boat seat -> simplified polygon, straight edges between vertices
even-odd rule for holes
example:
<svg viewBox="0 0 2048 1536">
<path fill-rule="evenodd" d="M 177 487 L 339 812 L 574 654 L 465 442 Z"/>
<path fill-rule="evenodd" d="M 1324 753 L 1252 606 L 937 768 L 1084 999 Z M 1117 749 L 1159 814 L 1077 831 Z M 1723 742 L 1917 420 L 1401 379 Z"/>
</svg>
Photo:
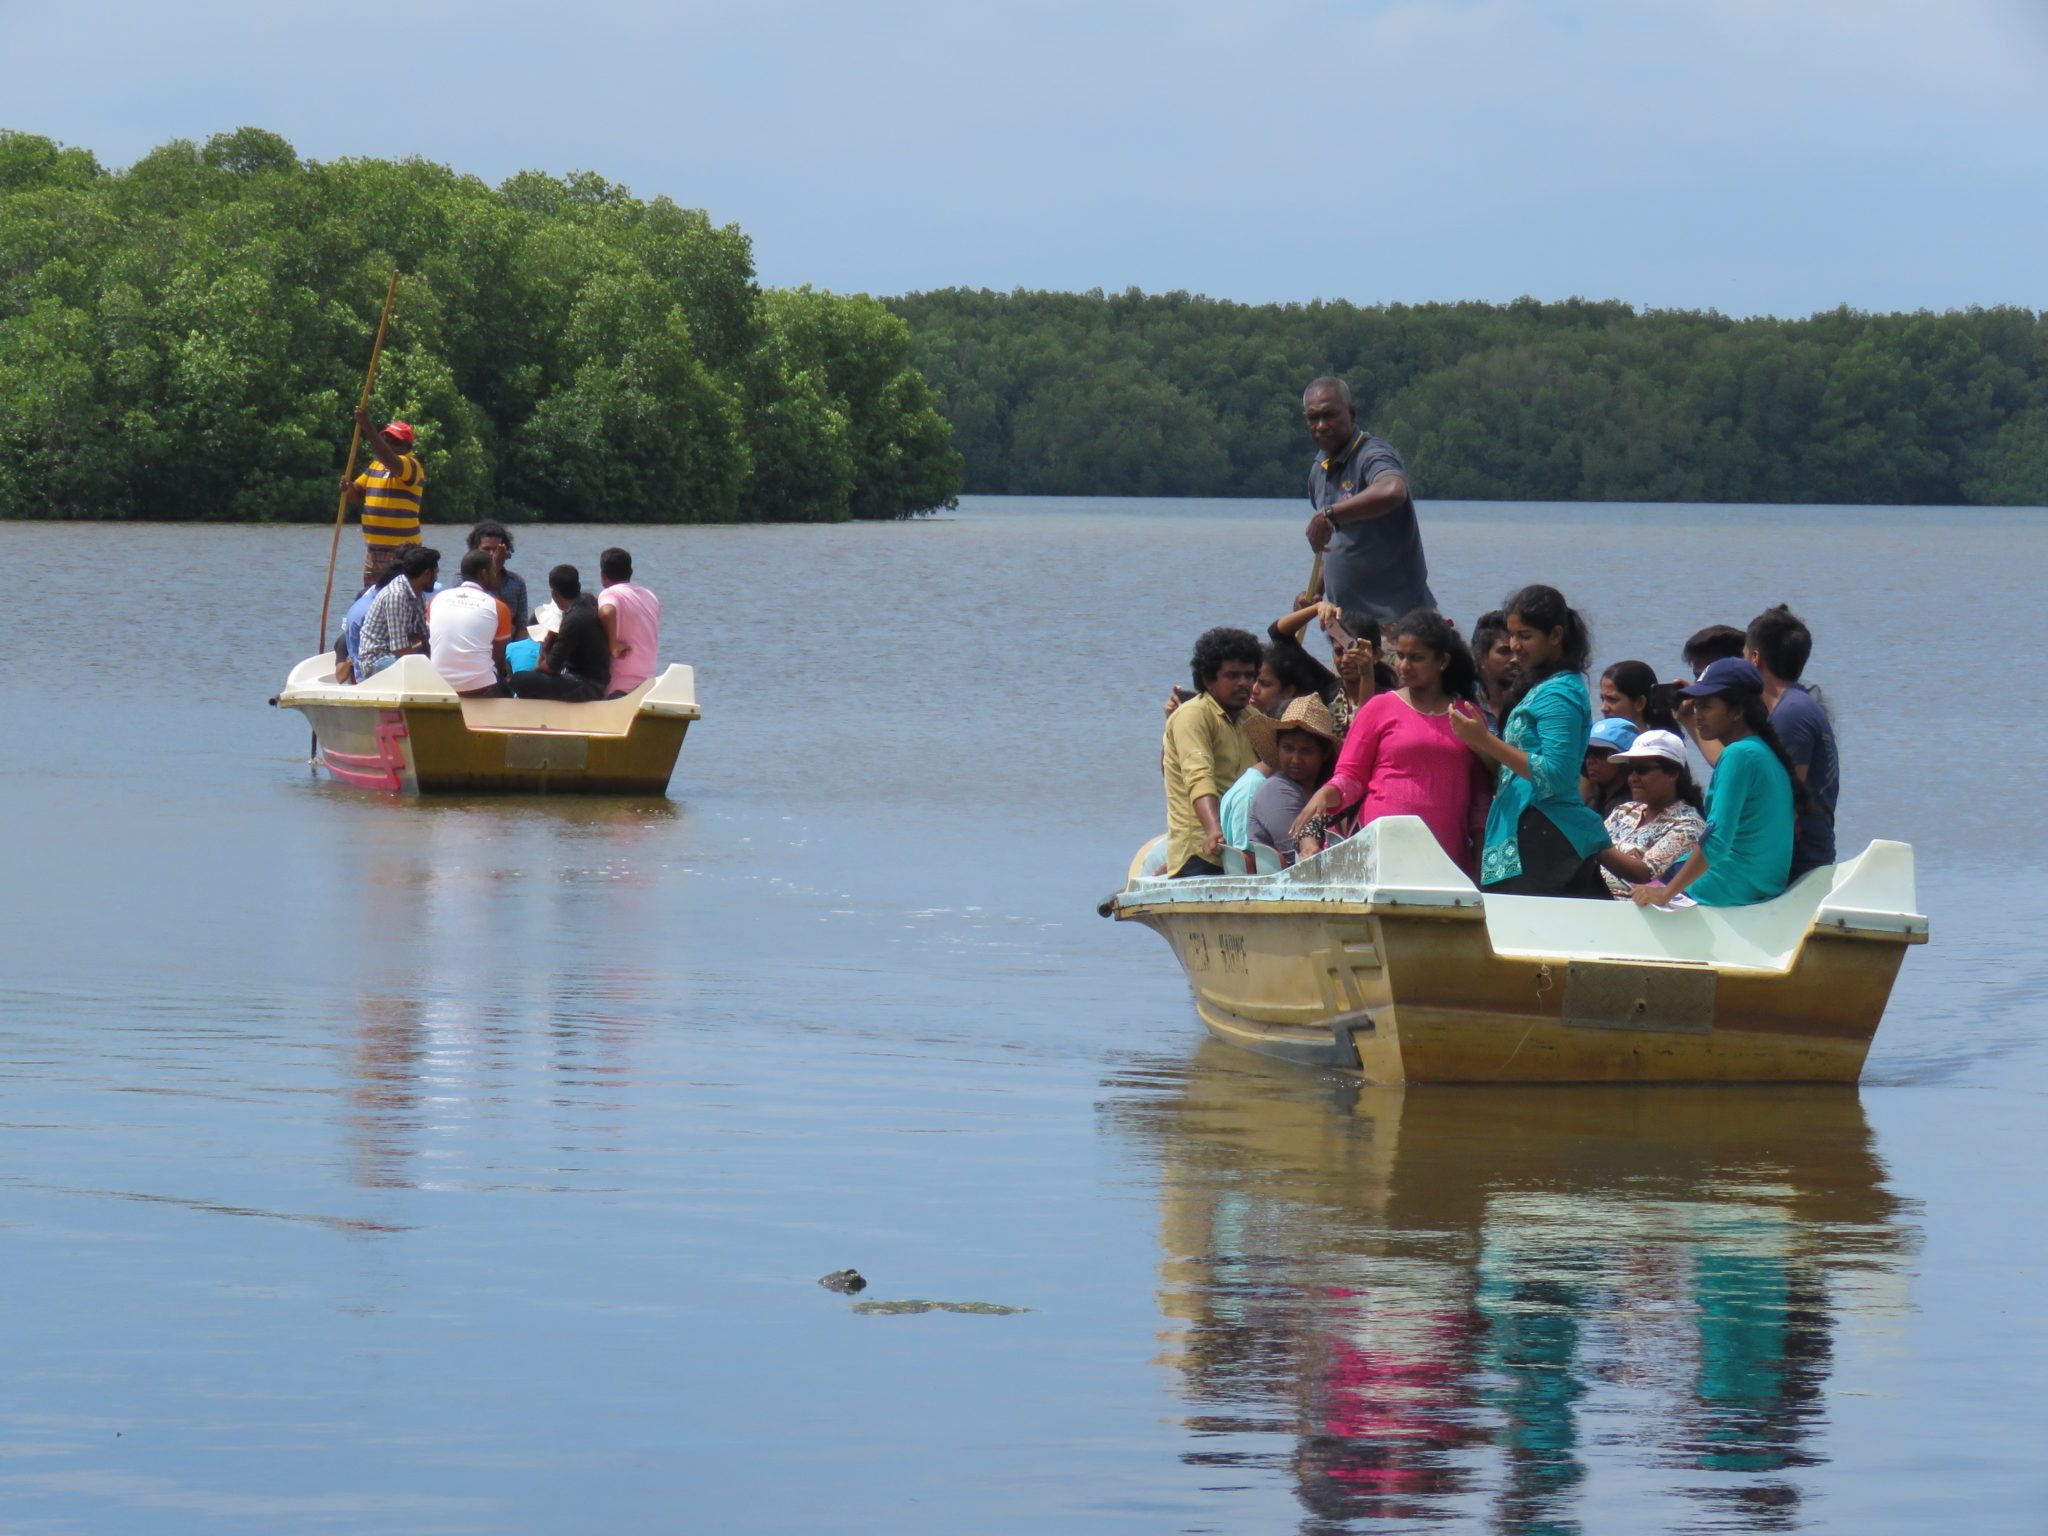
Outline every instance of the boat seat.
<svg viewBox="0 0 2048 1536">
<path fill-rule="evenodd" d="M 643 698 L 655 686 L 652 679 L 622 697 L 582 703 L 535 699 L 490 698 L 463 699 L 461 703 L 465 726 L 472 730 L 512 732 L 570 732 L 582 735 L 626 735 L 631 729 Z"/>
<path fill-rule="evenodd" d="M 1284 866 L 1284 860 L 1278 851 L 1267 845 L 1255 842 L 1246 847 L 1238 847 L 1226 844 L 1220 851 L 1217 862 L 1226 874 L 1267 875 L 1278 873 Z"/>
<path fill-rule="evenodd" d="M 1809 932 L 1816 928 L 1925 935 L 1926 920 L 1914 912 L 1913 850 L 1898 842 L 1876 841 L 1853 859 L 1810 871 L 1775 899 L 1749 905 L 1671 910 L 1643 909 L 1630 902 L 1496 896 L 1484 898 L 1489 937 L 1496 954 L 1709 965 L 1775 971 L 1789 970 Z"/>
</svg>

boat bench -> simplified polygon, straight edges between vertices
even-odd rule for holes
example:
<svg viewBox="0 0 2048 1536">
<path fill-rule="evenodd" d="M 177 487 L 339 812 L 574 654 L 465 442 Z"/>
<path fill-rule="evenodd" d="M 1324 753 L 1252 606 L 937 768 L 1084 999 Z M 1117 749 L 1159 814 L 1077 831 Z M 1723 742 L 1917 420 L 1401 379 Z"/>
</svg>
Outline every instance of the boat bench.
<svg viewBox="0 0 2048 1536">
<path fill-rule="evenodd" d="M 625 736 L 631 730 L 644 696 L 654 687 L 652 679 L 620 698 L 581 703 L 537 699 L 479 698 L 460 700 L 466 728 L 473 730 L 513 732 L 571 732 L 576 734 Z"/>
</svg>

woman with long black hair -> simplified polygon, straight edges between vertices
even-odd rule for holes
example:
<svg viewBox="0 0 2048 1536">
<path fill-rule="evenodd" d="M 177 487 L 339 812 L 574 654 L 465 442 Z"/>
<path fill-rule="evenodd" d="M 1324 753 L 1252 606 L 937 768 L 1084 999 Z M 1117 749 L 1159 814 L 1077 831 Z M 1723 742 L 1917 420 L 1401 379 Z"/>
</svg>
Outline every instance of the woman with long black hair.
<svg viewBox="0 0 2048 1536">
<path fill-rule="evenodd" d="M 1692 701 L 1690 723 L 1698 736 L 1722 747 L 1706 797 L 1706 829 L 1697 848 L 1666 884 L 1638 884 L 1630 894 L 1637 904 L 1664 906 L 1682 894 L 1703 905 L 1732 906 L 1766 901 L 1785 891 L 1791 868 L 1796 815 L 1810 804 L 1805 786 L 1799 782 L 1786 749 L 1771 726 L 1760 672 L 1747 661 L 1728 658 L 1711 663 L 1696 682 L 1681 691 Z"/>
<path fill-rule="evenodd" d="M 1491 733 L 1475 709 L 1453 709 L 1449 722 L 1458 739 L 1496 771 L 1494 797 L 1485 827 L 1478 879 L 1482 888 L 1500 894 L 1565 896 L 1610 899 L 1595 856 L 1611 844 L 1602 821 L 1579 797 L 1579 778 L 1590 733 L 1593 705 L 1583 676 L 1590 659 L 1590 632 L 1584 620 L 1554 587 L 1532 584 L 1517 591 L 1504 603 L 1509 639 L 1519 670 L 1517 691 L 1502 735 Z"/>
<path fill-rule="evenodd" d="M 1678 726 L 1673 707 L 1654 670 L 1647 662 L 1633 659 L 1611 664 L 1601 675 L 1598 700 L 1601 717 L 1625 719 L 1641 730 L 1677 731 Z"/>
</svg>

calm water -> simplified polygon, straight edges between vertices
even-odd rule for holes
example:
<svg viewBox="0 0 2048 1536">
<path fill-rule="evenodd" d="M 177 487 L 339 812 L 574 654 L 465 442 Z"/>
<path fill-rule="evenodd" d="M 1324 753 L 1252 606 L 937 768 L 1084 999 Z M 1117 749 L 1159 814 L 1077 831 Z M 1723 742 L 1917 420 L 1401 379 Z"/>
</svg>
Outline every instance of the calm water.
<svg viewBox="0 0 2048 1536">
<path fill-rule="evenodd" d="M 623 541 L 666 603 L 671 654 L 696 662 L 704 708 L 666 803 L 384 802 L 308 778 L 302 721 L 264 706 L 313 635 L 326 532 L 0 526 L 11 600 L 0 626 L 0 1252 L 0 1529 L 25 1532 L 1908 1531 L 2039 1532 L 2048 1102 L 2040 884 L 2043 632 L 2035 619 L 2048 513 L 1437 505 L 1425 517 L 1440 597 L 1466 621 L 1520 578 L 1554 580 L 1590 610 L 1602 662 L 1636 654 L 1671 668 L 1685 633 L 1788 599 L 1810 620 L 1847 755 L 1843 840 L 1911 839 L 1935 942 L 1910 954 L 1862 1091 L 1364 1091 L 1205 1044 L 1166 946 L 1091 913 L 1159 819 L 1158 703 L 1200 627 L 1279 613 L 1307 568 L 1293 505 L 1006 501 L 915 527 L 526 531 L 516 563 L 529 577 Z M 815 1284 L 845 1264 L 870 1277 L 865 1299 L 1000 1303 L 1025 1313 L 878 1315 Z"/>
</svg>

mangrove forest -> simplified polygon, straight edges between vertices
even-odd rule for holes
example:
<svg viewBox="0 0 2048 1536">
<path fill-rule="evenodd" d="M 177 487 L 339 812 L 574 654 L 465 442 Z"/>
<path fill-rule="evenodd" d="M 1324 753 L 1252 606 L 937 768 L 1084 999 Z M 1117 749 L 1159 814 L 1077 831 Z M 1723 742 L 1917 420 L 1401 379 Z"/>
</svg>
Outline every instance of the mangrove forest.
<svg viewBox="0 0 2048 1536">
<path fill-rule="evenodd" d="M 1310 455 L 1297 404 L 1304 383 L 1325 373 L 1349 380 L 1365 423 L 1400 450 L 1419 493 L 1433 498 L 1740 502 L 2048 505 L 2048 321 L 2022 308 L 1900 315 L 1834 311 L 1799 320 L 1751 319 L 1587 301 L 1358 306 L 1341 302 L 1250 306 L 1188 295 L 944 291 L 889 301 L 913 329 L 915 361 L 937 389 L 966 465 L 970 493 L 1300 496 Z"/>
<path fill-rule="evenodd" d="M 932 392 L 911 363 L 906 325 L 870 298 L 760 288 L 746 235 L 662 198 L 646 203 L 597 175 L 518 174 L 496 187 L 423 160 L 305 161 L 278 135 L 247 127 L 204 142 L 172 141 L 115 173 L 88 152 L 25 133 L 0 133 L 0 514 L 10 517 L 278 521 L 331 518 L 350 422 L 392 269 L 402 273 L 372 408 L 416 427 L 429 480 L 429 521 L 461 524 L 482 516 L 657 522 L 894 518 L 952 504 L 962 472 Z"/>
</svg>

